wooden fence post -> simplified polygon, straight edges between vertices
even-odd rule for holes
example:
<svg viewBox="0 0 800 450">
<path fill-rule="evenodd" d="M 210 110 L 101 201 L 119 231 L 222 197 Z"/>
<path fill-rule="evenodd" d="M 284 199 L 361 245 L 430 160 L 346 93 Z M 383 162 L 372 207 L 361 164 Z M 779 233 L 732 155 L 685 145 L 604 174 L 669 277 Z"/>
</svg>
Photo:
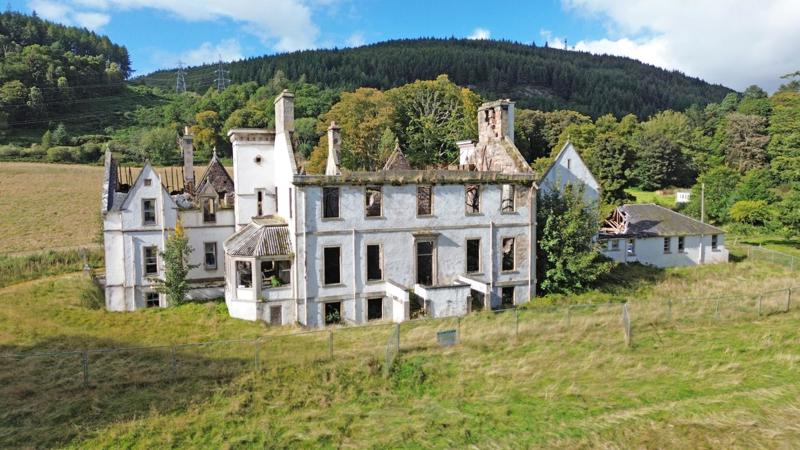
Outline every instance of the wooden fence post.
<svg viewBox="0 0 800 450">
<path fill-rule="evenodd" d="M 790 310 L 791 301 L 792 293 L 792 288 L 788 288 L 787 293 L 786 312 L 789 312 Z"/>
<path fill-rule="evenodd" d="M 622 304 L 622 320 L 623 328 L 625 339 L 625 344 L 628 348 L 632 346 L 632 340 L 630 319 L 628 310 L 627 302 Z"/>
<path fill-rule="evenodd" d="M 89 385 L 88 359 L 88 352 L 84 350 L 81 357 L 82 361 L 83 383 L 84 387 L 88 387 Z"/>
<path fill-rule="evenodd" d="M 761 317 L 762 311 L 762 295 L 760 295 L 758 296 L 757 307 L 757 313 L 758 317 Z"/>
<path fill-rule="evenodd" d="M 329 357 L 332 361 L 333 359 L 333 330 L 329 330 Z"/>
</svg>

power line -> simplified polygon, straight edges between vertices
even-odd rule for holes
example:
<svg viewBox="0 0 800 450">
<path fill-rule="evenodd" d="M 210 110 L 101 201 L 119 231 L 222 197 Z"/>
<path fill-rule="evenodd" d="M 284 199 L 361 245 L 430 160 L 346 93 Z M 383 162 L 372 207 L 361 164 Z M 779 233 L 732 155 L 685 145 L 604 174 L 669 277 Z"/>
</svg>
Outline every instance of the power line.
<svg viewBox="0 0 800 450">
<path fill-rule="evenodd" d="M 223 62 L 220 54 L 220 58 L 218 62 L 217 77 L 214 81 L 216 82 L 217 86 L 217 90 L 220 92 L 225 89 L 231 80 L 227 76 L 230 71 L 223 69 Z"/>
<path fill-rule="evenodd" d="M 180 94 L 181 93 L 185 93 L 186 91 L 185 71 L 184 70 L 182 61 L 178 61 L 178 65 L 176 83 L 176 92 Z"/>
</svg>

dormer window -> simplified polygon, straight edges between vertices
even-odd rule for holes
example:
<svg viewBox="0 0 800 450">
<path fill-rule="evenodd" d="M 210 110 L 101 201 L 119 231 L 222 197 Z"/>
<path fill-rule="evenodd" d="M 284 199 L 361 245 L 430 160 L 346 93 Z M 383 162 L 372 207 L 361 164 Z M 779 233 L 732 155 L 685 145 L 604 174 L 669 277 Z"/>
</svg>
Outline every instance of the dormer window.
<svg viewBox="0 0 800 450">
<path fill-rule="evenodd" d="M 215 203 L 213 198 L 210 197 L 202 199 L 203 219 L 204 223 L 212 223 L 216 222 L 216 208 Z"/>
<path fill-rule="evenodd" d="M 254 159 L 254 161 L 255 163 L 260 165 L 262 163 L 262 159 L 261 155 L 257 155 Z"/>
<path fill-rule="evenodd" d="M 144 186 L 151 186 L 152 184 L 152 180 L 150 178 L 146 178 L 145 180 L 144 178 Z"/>
</svg>

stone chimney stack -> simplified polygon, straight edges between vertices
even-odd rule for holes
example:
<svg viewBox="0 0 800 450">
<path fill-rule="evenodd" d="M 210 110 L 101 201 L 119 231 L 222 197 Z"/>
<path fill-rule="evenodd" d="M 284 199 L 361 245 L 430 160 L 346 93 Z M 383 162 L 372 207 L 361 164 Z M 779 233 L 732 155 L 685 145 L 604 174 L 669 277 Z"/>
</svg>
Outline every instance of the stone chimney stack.
<svg viewBox="0 0 800 450">
<path fill-rule="evenodd" d="M 332 121 L 327 131 L 328 149 L 328 154 L 326 170 L 326 175 L 340 175 L 341 173 L 339 167 L 339 157 L 341 145 L 341 137 L 340 128 L 336 125 L 335 121 Z"/>
<path fill-rule="evenodd" d="M 484 103 L 478 110 L 478 120 L 479 142 L 486 142 L 490 140 L 499 140 L 504 137 L 514 144 L 514 103 L 507 99 Z"/>
<path fill-rule="evenodd" d="M 294 95 L 287 90 L 283 90 L 279 96 L 275 100 L 275 123 L 276 133 L 282 133 L 280 132 L 290 133 L 294 131 Z"/>
<path fill-rule="evenodd" d="M 189 193 L 193 194 L 194 192 L 195 184 L 193 162 L 193 137 L 190 133 L 190 129 L 187 125 L 184 129 L 184 135 L 179 137 L 178 142 L 183 158 L 183 173 L 185 190 Z"/>
</svg>

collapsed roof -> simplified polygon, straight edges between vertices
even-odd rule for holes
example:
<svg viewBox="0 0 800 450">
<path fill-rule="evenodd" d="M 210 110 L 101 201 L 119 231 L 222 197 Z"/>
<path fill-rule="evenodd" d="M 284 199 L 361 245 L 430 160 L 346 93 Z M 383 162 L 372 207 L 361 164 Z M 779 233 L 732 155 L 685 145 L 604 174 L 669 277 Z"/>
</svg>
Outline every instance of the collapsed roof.
<svg viewBox="0 0 800 450">
<path fill-rule="evenodd" d="M 647 237 L 659 237 L 725 234 L 724 230 L 699 221 L 695 219 L 655 204 L 630 204 L 617 207 L 605 221 L 600 231 L 600 238 Z"/>
</svg>

